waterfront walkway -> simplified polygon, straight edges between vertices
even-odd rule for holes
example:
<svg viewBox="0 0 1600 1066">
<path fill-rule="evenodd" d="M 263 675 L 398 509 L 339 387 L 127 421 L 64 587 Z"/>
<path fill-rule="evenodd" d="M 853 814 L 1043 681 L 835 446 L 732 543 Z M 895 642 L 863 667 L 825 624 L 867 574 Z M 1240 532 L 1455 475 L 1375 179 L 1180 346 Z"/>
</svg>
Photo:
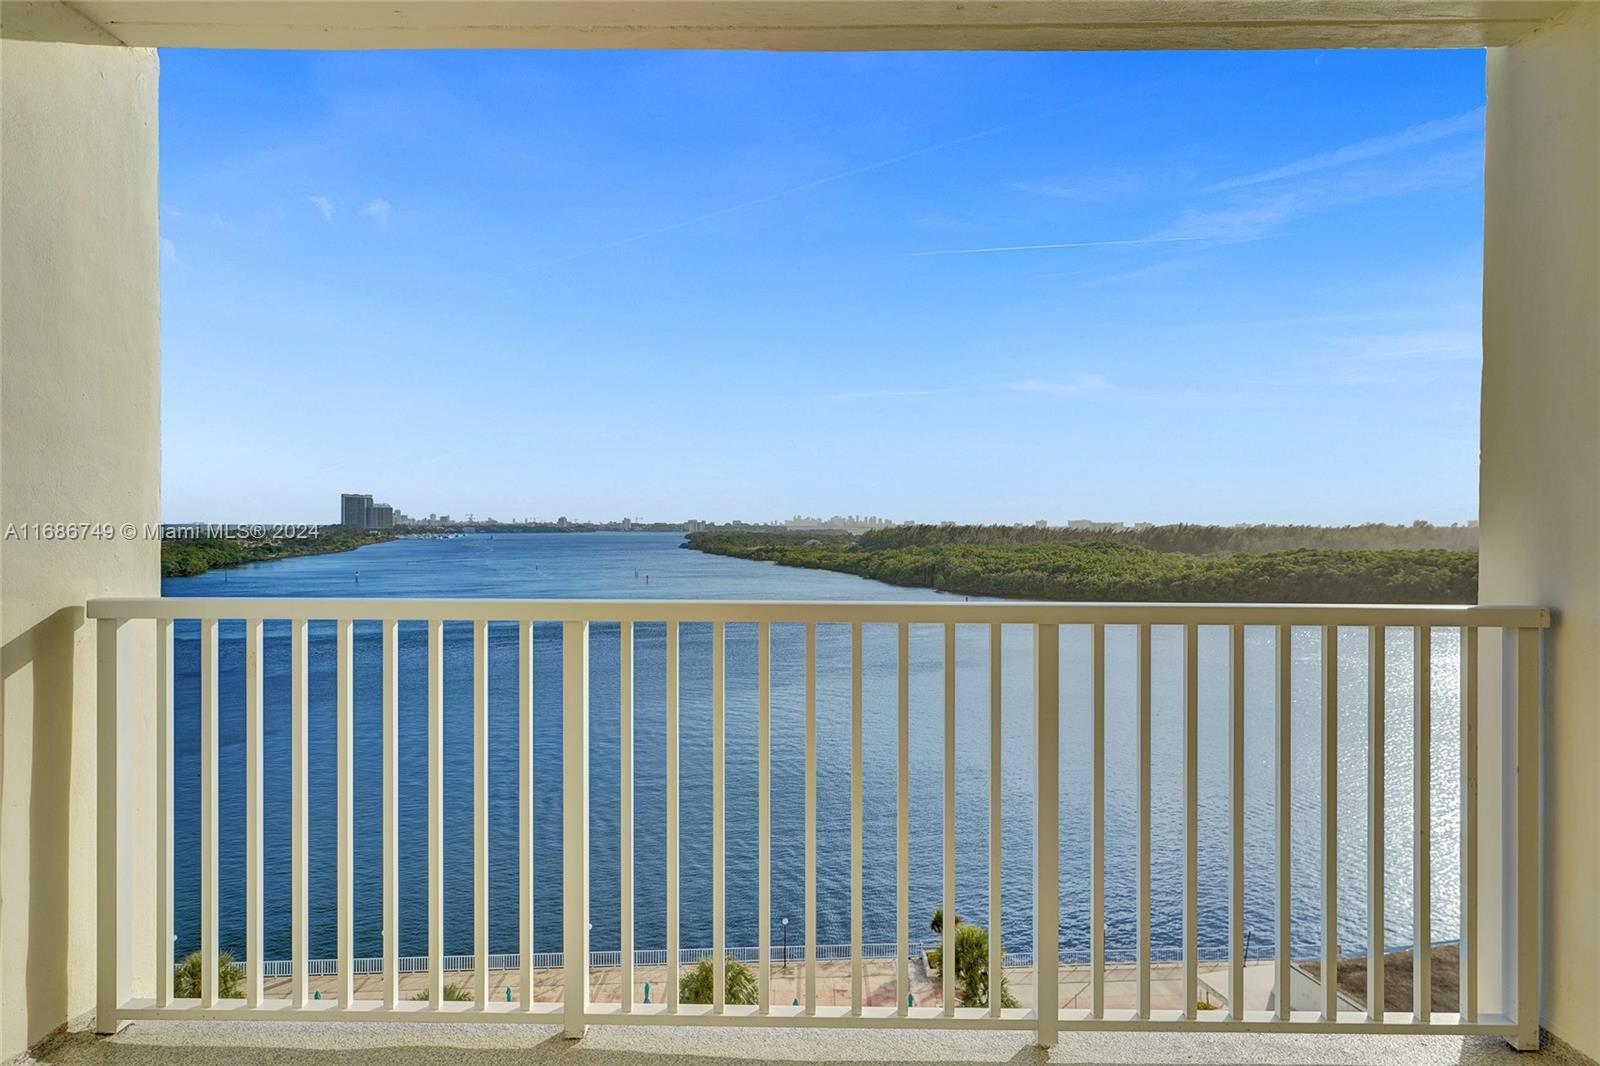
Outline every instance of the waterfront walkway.
<svg viewBox="0 0 1600 1066">
<path fill-rule="evenodd" d="M 849 1006 L 851 1001 L 850 962 L 830 960 L 817 963 L 817 1003 L 824 1006 Z M 884 1007 L 896 1003 L 896 961 L 892 959 L 865 959 L 864 1003 Z M 1157 1010 L 1182 1008 L 1182 963 L 1156 963 L 1151 968 L 1152 1007 Z M 1104 999 L 1109 1009 L 1134 1008 L 1137 977 L 1135 964 L 1108 964 Z M 787 969 L 775 962 L 770 980 L 773 1005 L 804 1001 L 804 967 L 792 960 Z M 1090 970 L 1088 966 L 1064 965 L 1061 971 L 1061 1007 L 1090 1007 Z M 1260 960 L 1247 967 L 1247 1009 L 1267 1009 L 1271 993 L 1272 963 Z M 1203 1000 L 1218 1008 L 1225 1007 L 1227 963 L 1217 961 L 1200 964 Z M 635 966 L 634 1002 L 644 1002 L 648 985 L 651 1002 L 663 1002 L 666 968 L 659 966 Z M 590 971 L 591 1000 L 596 1003 L 618 1003 L 621 971 L 617 968 L 595 968 Z M 941 1006 L 941 988 L 918 959 L 911 964 L 912 994 L 918 1006 Z M 535 1002 L 559 1002 L 562 997 L 562 972 L 558 969 L 535 970 Z M 1007 982 L 1021 1006 L 1032 1007 L 1033 975 L 1031 965 L 1005 968 Z M 521 973 L 513 970 L 492 970 L 489 975 L 492 1000 L 518 999 Z M 382 974 L 362 974 L 355 977 L 356 999 L 382 999 L 384 986 Z M 427 973 L 408 973 L 401 976 L 401 998 L 419 998 L 428 985 Z M 291 988 L 289 978 L 267 979 L 264 990 L 267 997 L 287 997 Z M 326 998 L 334 996 L 334 977 L 312 977 L 309 987 Z M 446 973 L 446 982 L 464 990 L 473 988 L 472 973 Z"/>
</svg>

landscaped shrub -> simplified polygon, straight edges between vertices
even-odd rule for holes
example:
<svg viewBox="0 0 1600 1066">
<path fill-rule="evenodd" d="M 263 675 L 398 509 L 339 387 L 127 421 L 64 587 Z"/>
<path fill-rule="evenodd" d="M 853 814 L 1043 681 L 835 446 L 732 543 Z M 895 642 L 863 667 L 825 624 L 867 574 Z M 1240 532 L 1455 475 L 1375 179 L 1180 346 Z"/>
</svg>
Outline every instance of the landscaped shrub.
<svg viewBox="0 0 1600 1066">
<path fill-rule="evenodd" d="M 177 998 L 199 998 L 201 994 L 201 979 L 203 972 L 201 952 L 192 952 L 174 970 L 174 986 L 173 995 Z M 230 952 L 222 952 L 218 954 L 217 997 L 223 999 L 242 999 L 241 985 L 243 980 L 243 967 L 234 962 Z"/>
<path fill-rule="evenodd" d="M 472 990 L 461 985 L 450 983 L 443 985 L 443 1000 L 447 1002 L 453 1001 L 466 1002 L 472 1002 L 474 997 Z M 427 1001 L 431 998 L 429 990 L 425 989 L 412 998 L 417 1001 Z"/>
<path fill-rule="evenodd" d="M 959 1005 L 965 1007 L 985 1007 L 989 1005 L 990 985 L 989 962 L 989 933 L 984 928 L 968 923 L 957 914 L 955 937 L 956 965 Z M 935 971 L 935 982 L 942 986 L 944 974 L 944 962 L 941 948 L 928 951 L 928 958 Z M 1003 968 L 1000 977 L 1000 1002 L 1002 1007 L 1016 1007 L 1020 1005 L 1011 992 Z M 942 907 L 935 910 L 930 925 L 931 930 L 943 936 Z"/>
<path fill-rule="evenodd" d="M 758 1003 L 758 987 L 755 973 L 747 966 L 730 955 L 725 958 L 725 1003 L 753 1005 Z M 711 1004 L 713 1000 L 714 976 L 713 959 L 708 957 L 701 960 L 685 973 L 680 980 L 680 1002 L 690 1004 Z"/>
</svg>

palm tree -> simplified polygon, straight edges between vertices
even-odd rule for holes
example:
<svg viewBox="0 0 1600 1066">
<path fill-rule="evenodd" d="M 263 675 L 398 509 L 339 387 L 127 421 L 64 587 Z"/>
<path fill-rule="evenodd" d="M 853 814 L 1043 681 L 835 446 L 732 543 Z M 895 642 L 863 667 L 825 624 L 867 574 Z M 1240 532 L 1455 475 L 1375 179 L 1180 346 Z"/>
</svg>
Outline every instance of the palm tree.
<svg viewBox="0 0 1600 1066">
<path fill-rule="evenodd" d="M 967 923 L 958 914 L 956 918 L 955 941 L 956 976 L 958 984 L 960 1005 L 968 1007 L 985 1007 L 989 1005 L 990 989 L 989 958 L 989 933 L 984 928 Z M 1001 1007 L 1016 1007 L 1020 1005 L 1011 992 L 1002 967 L 1000 978 Z M 936 982 L 942 984 L 944 972 L 943 949 L 928 952 L 929 961 L 933 964 Z M 936 933 L 943 935 L 942 907 L 935 910 L 929 927 Z"/>
<path fill-rule="evenodd" d="M 725 1003 L 752 1005 L 758 1003 L 758 987 L 754 971 L 730 955 L 725 958 Z M 709 956 L 701 960 L 682 977 L 680 984 L 680 999 L 682 1003 L 699 1004 L 709 1004 L 713 1002 L 714 960 Z"/>
<path fill-rule="evenodd" d="M 199 998 L 201 994 L 201 980 L 203 972 L 202 956 L 200 952 L 192 952 L 174 970 L 174 982 L 173 995 L 177 998 Z M 217 998 L 226 999 L 243 998 L 240 988 L 243 978 L 243 968 L 234 962 L 231 953 L 220 952 L 217 961 Z"/>
</svg>

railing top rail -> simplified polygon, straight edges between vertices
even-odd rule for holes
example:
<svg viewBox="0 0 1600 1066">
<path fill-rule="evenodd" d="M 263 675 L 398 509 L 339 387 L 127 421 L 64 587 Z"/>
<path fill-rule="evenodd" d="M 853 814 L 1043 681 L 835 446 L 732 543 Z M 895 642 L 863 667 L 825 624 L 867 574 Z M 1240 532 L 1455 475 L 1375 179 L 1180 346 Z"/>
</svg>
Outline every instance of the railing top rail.
<svg viewBox="0 0 1600 1066">
<path fill-rule="evenodd" d="M 1552 622 L 1548 607 L 1512 605 L 1120 603 L 993 601 L 821 601 L 619 600 L 365 598 L 258 598 L 112 597 L 89 600 L 86 614 L 93 619 L 273 619 L 442 620 L 618 622 L 939 623 L 1226 625 L 1472 626 L 1514 628 L 1547 628 Z"/>
</svg>

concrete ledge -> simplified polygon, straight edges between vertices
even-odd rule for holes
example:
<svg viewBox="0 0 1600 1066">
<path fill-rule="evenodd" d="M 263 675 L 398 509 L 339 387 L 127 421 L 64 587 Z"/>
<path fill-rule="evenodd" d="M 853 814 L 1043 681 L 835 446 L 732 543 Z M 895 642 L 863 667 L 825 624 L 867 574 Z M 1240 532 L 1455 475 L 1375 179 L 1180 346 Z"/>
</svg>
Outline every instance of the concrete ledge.
<svg viewBox="0 0 1600 1066">
<path fill-rule="evenodd" d="M 103 1039 L 87 1033 L 69 1033 L 37 1049 L 33 1062 L 63 1066 L 109 1066 L 303 1064 L 386 1064 L 439 1063 L 454 1066 L 497 1066 L 513 1057 L 520 1062 L 579 1062 L 596 1066 L 652 1066 L 659 1063 L 701 1064 L 746 1062 L 861 1064 L 1096 1063 L 1142 1066 L 1177 1063 L 1221 1064 L 1250 1063 L 1265 1066 L 1458 1066 L 1586 1066 L 1590 1060 L 1554 1045 L 1539 1053 L 1519 1053 L 1494 1038 L 1282 1035 L 1068 1034 L 1048 1054 L 1036 1048 L 1027 1034 L 992 1032 L 905 1032 L 592 1026 L 582 1042 L 564 1040 L 559 1026 L 209 1023 L 137 1023 L 119 1036 Z"/>
</svg>

